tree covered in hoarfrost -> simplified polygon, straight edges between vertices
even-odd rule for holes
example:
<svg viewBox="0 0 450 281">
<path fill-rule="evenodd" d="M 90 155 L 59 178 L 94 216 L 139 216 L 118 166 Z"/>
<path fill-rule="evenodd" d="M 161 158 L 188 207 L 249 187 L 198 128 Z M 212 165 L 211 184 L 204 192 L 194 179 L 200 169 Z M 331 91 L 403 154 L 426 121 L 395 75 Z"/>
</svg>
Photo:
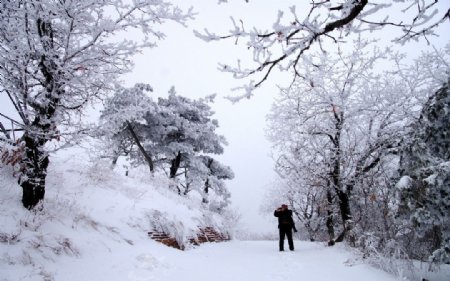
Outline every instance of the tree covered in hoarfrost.
<svg viewBox="0 0 450 281">
<path fill-rule="evenodd" d="M 435 94 L 431 96 L 422 109 L 419 119 L 412 125 L 411 130 L 405 138 L 400 165 L 402 177 L 397 185 L 400 196 L 399 219 L 403 219 L 405 229 L 402 234 L 403 241 L 407 246 L 409 254 L 414 258 L 423 260 L 427 259 L 431 262 L 444 263 L 450 263 L 450 95 L 449 82 L 447 81 Z"/>
<path fill-rule="evenodd" d="M 422 0 L 402 0 L 388 1 L 366 0 L 313 0 L 290 7 L 288 13 L 280 10 L 276 19 L 269 29 L 264 29 L 260 27 L 246 28 L 243 20 L 232 18 L 233 27 L 227 35 L 218 35 L 206 29 L 202 32 L 196 32 L 197 36 L 207 41 L 213 41 L 227 39 L 235 39 L 237 43 L 243 41 L 248 48 L 253 52 L 251 56 L 254 64 L 247 67 L 239 62 L 236 66 L 220 65 L 222 71 L 232 73 L 235 78 L 241 79 L 250 78 L 247 84 L 240 88 L 244 93 L 236 98 L 250 97 L 253 91 L 268 79 L 275 68 L 282 71 L 290 70 L 294 79 L 301 78 L 299 72 L 303 66 L 302 57 L 313 51 L 330 49 L 331 44 L 341 44 L 346 43 L 348 34 L 366 34 L 384 29 L 389 29 L 393 35 L 388 39 L 401 44 L 411 41 L 435 35 L 434 30 L 440 25 L 448 24 L 450 17 L 450 7 L 448 1 Z M 221 0 L 218 3 L 224 3 L 229 1 Z"/>
<path fill-rule="evenodd" d="M 190 158 L 184 166 L 185 171 L 184 176 L 184 183 L 181 183 L 185 194 L 193 190 L 197 191 L 202 197 L 202 203 L 207 204 L 211 210 L 219 212 L 229 205 L 231 195 L 227 188 L 226 188 L 224 180 L 229 180 L 234 178 L 234 174 L 231 168 L 222 164 L 210 156 L 204 155 L 199 155 Z"/>
<path fill-rule="evenodd" d="M 157 144 L 156 153 L 164 155 L 163 159 L 169 164 L 169 178 L 176 178 L 181 169 L 190 155 L 194 155 L 202 153 L 209 154 L 223 154 L 223 146 L 226 142 L 224 137 L 219 135 L 215 132 L 218 127 L 218 121 L 211 118 L 214 113 L 209 104 L 214 101 L 214 96 L 193 100 L 187 98 L 176 94 L 173 88 L 169 92 L 168 98 L 158 98 L 159 112 L 151 113 L 145 116 L 146 121 L 150 129 L 149 134 L 153 136 L 153 141 Z"/>
<path fill-rule="evenodd" d="M 24 132 L 17 150 L 23 151 L 19 182 L 23 189 L 22 204 L 30 210 L 44 198 L 46 177 L 49 158 L 47 147 L 50 143 L 69 136 L 77 128 L 73 126 L 77 116 L 89 101 L 96 97 L 102 97 L 112 89 L 119 75 L 130 70 L 131 65 L 130 58 L 144 48 L 155 46 L 152 40 L 163 39 L 165 35 L 154 27 L 170 20 L 183 24 L 193 16 L 191 11 L 185 13 L 169 2 L 161 0 L 144 1 L 96 0 L 81 1 L 20 0 L 16 1 L 1 1 L 0 6 L 0 86 L 1 93 L 9 98 L 17 113 L 20 125 Z M 134 41 L 119 37 L 134 29 L 141 31 L 144 35 L 140 41 Z M 63 125 L 68 125 L 69 130 L 63 130 Z"/>
<path fill-rule="evenodd" d="M 340 49 L 336 55 L 320 54 L 305 59 L 313 62 L 313 64 L 305 63 L 302 75 L 306 79 L 296 82 L 291 88 L 281 91 L 281 95 L 274 107 L 271 116 L 272 124 L 270 132 L 274 135 L 273 140 L 279 151 L 277 166 L 279 173 L 298 182 L 297 189 L 305 188 L 308 191 L 298 194 L 302 197 L 304 193 L 321 197 L 314 200 L 323 205 L 324 217 L 327 216 L 331 245 L 335 241 L 342 241 L 352 228 L 355 217 L 352 199 L 361 180 L 377 167 L 385 153 L 397 145 L 399 128 L 403 117 L 393 105 L 397 104 L 392 97 L 383 97 L 382 93 L 396 86 L 385 77 L 378 77 L 372 69 L 375 63 L 388 54 L 375 49 L 372 54 L 368 49 L 366 42 L 358 41 L 355 50 L 347 54 Z M 336 222 L 337 218 L 341 223 L 339 237 L 334 237 Z M 332 212 L 334 203 L 340 212 L 338 218 Z M 314 197 L 308 196 L 306 202 L 310 202 Z"/>
<path fill-rule="evenodd" d="M 325 237 L 320 232 L 326 230 L 331 243 L 342 241 L 347 234 L 352 234 L 350 238 L 356 238 L 367 231 L 375 231 L 385 241 L 395 236 L 393 221 L 394 211 L 391 207 L 394 195 L 389 183 L 396 174 L 397 155 L 402 138 L 406 133 L 405 126 L 418 115 L 422 99 L 440 83 L 438 78 L 443 76 L 435 73 L 448 69 L 446 63 L 433 61 L 406 67 L 401 60 L 401 56 L 392 54 L 389 50 L 381 51 L 373 48 L 366 42 L 360 40 L 355 42 L 355 50 L 344 52 L 339 47 L 336 53 L 318 53 L 314 56 L 304 56 L 301 61 L 303 66 L 302 71 L 297 74 L 303 78 L 287 89 L 282 89 L 269 117 L 270 125 L 269 136 L 275 145 L 276 169 L 286 184 L 285 196 L 295 208 L 311 237 Z M 392 65 L 388 73 L 380 73 L 375 70 L 380 63 Z M 426 68 L 434 69 L 430 72 L 422 72 Z M 337 229 L 340 233 L 335 237 Z"/>
<path fill-rule="evenodd" d="M 151 171 L 156 167 L 165 171 L 169 178 L 173 179 L 174 186 L 180 194 L 187 195 L 190 191 L 195 190 L 201 194 L 204 203 L 209 203 L 219 209 L 228 204 L 229 194 L 222 180 L 232 179 L 234 176 L 230 168 L 223 165 L 208 155 L 223 153 L 223 147 L 226 143 L 225 138 L 217 134 L 218 122 L 212 118 L 213 112 L 210 105 L 214 100 L 214 96 L 193 100 L 176 94 L 174 88 L 171 89 L 167 98 L 159 98 L 156 103 L 147 95 L 151 90 L 150 86 L 139 84 L 129 89 L 123 89 L 107 100 L 101 116 L 99 129 L 106 142 L 108 149 L 112 151 L 112 157 L 115 162 L 120 155 L 128 155 L 131 160 L 138 164 L 145 162 L 149 165 Z M 212 192 L 216 196 L 214 202 L 209 202 L 208 197 Z"/>
<path fill-rule="evenodd" d="M 115 94 L 105 101 L 105 105 L 100 117 L 100 122 L 97 131 L 96 136 L 103 137 L 104 145 L 102 149 L 106 152 L 108 157 L 112 157 L 114 166 L 120 156 L 134 155 L 134 157 L 139 157 L 136 155 L 141 155 L 147 163 L 151 173 L 154 169 L 154 160 L 150 151 L 145 150 L 142 143 L 143 139 L 142 133 L 144 116 L 149 112 L 153 112 L 157 111 L 157 105 L 147 94 L 153 90 L 149 84 L 137 84 L 131 88 L 118 88 Z"/>
<path fill-rule="evenodd" d="M 214 96 L 193 100 L 176 94 L 175 90 L 171 88 L 168 98 L 158 98 L 159 112 L 150 112 L 144 117 L 148 126 L 146 131 L 152 144 L 147 147 L 154 152 L 160 165 L 167 170 L 169 178 L 173 179 L 173 186 L 181 194 L 186 194 L 195 189 L 203 198 L 203 202 L 208 203 L 207 197 L 213 193 L 218 196 L 210 203 L 210 207 L 218 202 L 217 210 L 228 204 L 229 193 L 225 188 L 223 180 L 232 179 L 234 176 L 230 168 L 223 165 L 207 155 L 216 154 L 222 154 L 227 140 L 215 132 L 218 127 L 218 121 L 212 118 L 214 113 L 210 105 L 214 100 Z"/>
</svg>

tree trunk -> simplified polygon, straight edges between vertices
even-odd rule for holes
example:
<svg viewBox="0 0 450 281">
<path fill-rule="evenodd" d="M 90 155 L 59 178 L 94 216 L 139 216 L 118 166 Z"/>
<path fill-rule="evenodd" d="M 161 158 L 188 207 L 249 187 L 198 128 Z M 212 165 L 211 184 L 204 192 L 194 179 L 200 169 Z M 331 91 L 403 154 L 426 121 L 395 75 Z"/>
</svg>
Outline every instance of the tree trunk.
<svg viewBox="0 0 450 281">
<path fill-rule="evenodd" d="M 330 190 L 327 190 L 327 204 L 328 202 L 327 211 L 327 215 L 326 224 L 329 237 L 329 240 L 328 245 L 330 246 L 334 245 L 335 242 L 334 241 L 335 233 L 334 228 L 333 213 L 332 208 L 333 200 L 332 195 Z"/>
<path fill-rule="evenodd" d="M 141 143 L 138 137 L 134 131 L 132 126 L 129 121 L 126 121 L 127 125 L 127 128 L 132 136 L 140 151 L 143 155 L 145 159 L 148 164 L 151 173 L 152 173 L 154 169 L 154 164 L 150 154 L 146 152 Z"/>
<path fill-rule="evenodd" d="M 349 200 L 347 193 L 343 192 L 343 188 L 341 170 L 341 147 L 340 143 L 341 139 L 341 134 L 344 122 L 344 112 L 337 109 L 335 105 L 332 105 L 332 108 L 335 120 L 335 127 L 336 131 L 332 141 L 334 148 L 334 155 L 332 161 L 332 167 L 331 178 L 334 189 L 338 197 L 338 201 L 341 215 L 343 222 L 343 230 L 341 234 L 336 239 L 329 242 L 329 245 L 334 245 L 334 242 L 342 242 L 348 229 L 348 224 L 351 219 L 350 207 Z"/>
<path fill-rule="evenodd" d="M 336 190 L 337 195 L 338 195 L 340 211 L 343 223 L 343 230 L 336 240 L 334 241 L 337 242 L 341 242 L 344 240 L 345 236 L 347 233 L 351 228 L 351 223 L 352 217 L 350 207 L 349 197 L 348 194 L 340 190 Z"/>
<path fill-rule="evenodd" d="M 209 190 L 210 186 L 209 180 L 208 178 L 205 182 L 204 189 L 204 195 L 202 199 L 202 203 L 207 204 L 209 202 L 208 197 Z"/>
<path fill-rule="evenodd" d="M 42 94 L 44 102 L 37 102 L 29 104 L 35 111 L 35 115 L 33 120 L 25 129 L 22 139 L 25 143 L 25 148 L 24 157 L 21 163 L 24 169 L 19 181 L 23 191 L 22 200 L 23 206 L 30 210 L 34 208 L 38 203 L 44 199 L 45 191 L 45 183 L 49 161 L 48 155 L 45 151 L 44 147 L 47 142 L 58 137 L 57 127 L 54 119 L 56 114 L 56 109 L 60 102 L 60 97 L 64 92 L 62 84 L 58 83 L 56 74 L 58 70 L 58 64 L 54 62 L 54 57 L 49 57 L 44 54 L 54 49 L 53 38 L 52 24 L 41 19 L 37 19 L 38 32 L 42 46 L 46 52 L 40 56 L 39 66 L 40 72 L 44 78 L 42 82 L 44 89 Z"/>
<path fill-rule="evenodd" d="M 202 203 L 207 204 L 209 202 L 208 197 L 209 189 L 211 186 L 209 180 L 209 178 L 207 178 L 205 182 L 204 191 L 204 195 L 202 201 Z M 211 175 L 211 166 L 213 162 L 213 159 L 209 159 L 208 162 L 207 166 L 209 171 L 208 175 Z"/>
<path fill-rule="evenodd" d="M 177 156 L 171 161 L 170 174 L 169 178 L 175 178 L 177 174 L 177 172 L 180 166 L 181 162 L 181 152 L 178 152 Z"/>
<path fill-rule="evenodd" d="M 42 150 L 46 140 L 35 141 L 30 135 L 26 134 L 22 137 L 25 143 L 25 157 L 22 162 L 24 166 L 24 174 L 19 181 L 23 191 L 22 198 L 23 206 L 30 210 L 34 208 L 40 201 L 44 199 L 45 191 L 45 183 L 49 161 L 49 156 Z"/>
<path fill-rule="evenodd" d="M 112 161 L 112 167 L 116 167 L 115 166 L 117 163 L 119 156 L 118 152 L 117 154 L 114 155 Z"/>
</svg>

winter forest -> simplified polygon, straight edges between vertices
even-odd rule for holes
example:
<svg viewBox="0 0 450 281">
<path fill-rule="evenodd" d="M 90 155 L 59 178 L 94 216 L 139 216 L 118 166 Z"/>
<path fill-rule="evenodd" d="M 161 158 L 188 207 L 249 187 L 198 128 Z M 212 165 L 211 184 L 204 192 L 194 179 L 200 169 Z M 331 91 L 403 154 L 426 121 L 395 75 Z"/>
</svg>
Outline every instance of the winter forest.
<svg viewBox="0 0 450 281">
<path fill-rule="evenodd" d="M 228 0 L 203 1 L 159 0 L 0 0 L 0 281 L 140 280 L 369 280 L 450 281 L 450 3 L 445 0 L 288 0 L 284 1 Z M 293 230 L 295 250 L 281 252 L 285 243 L 280 205 L 286 204 L 295 225 L 289 225 L 287 237 Z"/>
</svg>

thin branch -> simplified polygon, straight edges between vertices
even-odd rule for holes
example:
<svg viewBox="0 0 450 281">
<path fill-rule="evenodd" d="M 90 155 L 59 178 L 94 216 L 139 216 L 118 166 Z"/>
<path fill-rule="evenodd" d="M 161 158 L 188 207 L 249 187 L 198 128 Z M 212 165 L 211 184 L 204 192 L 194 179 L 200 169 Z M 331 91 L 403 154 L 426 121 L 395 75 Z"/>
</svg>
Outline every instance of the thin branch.
<svg viewBox="0 0 450 281">
<path fill-rule="evenodd" d="M 76 51 L 72 54 L 66 57 L 64 61 L 68 61 L 83 52 L 87 49 L 93 46 L 106 31 L 107 30 L 103 30 L 99 32 L 98 33 L 92 40 Z M 135 6 L 133 7 L 123 15 L 120 16 L 114 23 L 114 24 L 118 24 L 124 20 L 136 10 L 139 7 Z"/>
<path fill-rule="evenodd" d="M 328 23 L 325 27 L 321 32 L 313 33 L 309 40 L 306 40 L 306 46 L 300 49 L 296 59 L 293 65 L 294 69 L 295 68 L 301 56 L 308 50 L 309 50 L 313 43 L 321 37 L 321 36 L 326 35 L 337 29 L 341 28 L 348 24 L 356 18 L 362 11 L 367 4 L 369 0 L 362 0 L 357 4 L 356 4 L 347 16 L 341 19 Z M 258 83 L 255 84 L 255 88 L 259 87 L 264 81 L 266 81 L 275 65 L 286 59 L 289 55 L 286 53 L 274 60 L 268 61 L 262 64 L 256 69 L 248 73 L 253 74 L 257 72 L 262 71 L 268 67 L 266 72 L 262 79 L 260 79 Z M 268 37 L 277 34 L 274 32 L 262 35 L 258 35 L 258 37 Z M 301 29 L 298 29 L 290 35 L 295 34 L 301 31 Z M 229 35 L 228 38 L 233 35 Z"/>
<path fill-rule="evenodd" d="M 25 125 L 21 124 L 15 120 L 1 113 L 0 112 L 0 116 L 1 116 L 9 120 L 18 125 L 22 127 L 25 127 L 23 126 Z"/>
<path fill-rule="evenodd" d="M 0 128 L 1 130 L 7 138 L 9 140 L 11 140 L 11 138 L 8 132 L 8 129 L 7 131 L 1 122 L 0 123 Z"/>
<path fill-rule="evenodd" d="M 151 159 L 151 154 L 146 151 L 145 150 L 142 145 L 131 124 L 129 121 L 126 121 L 127 128 L 130 133 L 132 136 L 136 144 L 146 160 L 149 166 L 150 172 L 153 172 L 154 168 L 154 164 L 152 158 Z"/>
</svg>

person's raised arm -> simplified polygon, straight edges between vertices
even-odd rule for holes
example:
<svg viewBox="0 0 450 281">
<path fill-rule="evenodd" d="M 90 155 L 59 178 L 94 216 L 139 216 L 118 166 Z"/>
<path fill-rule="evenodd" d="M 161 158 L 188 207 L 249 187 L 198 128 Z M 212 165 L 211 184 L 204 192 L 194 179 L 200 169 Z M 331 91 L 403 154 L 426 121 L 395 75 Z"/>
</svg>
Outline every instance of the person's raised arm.
<svg viewBox="0 0 450 281">
<path fill-rule="evenodd" d="M 282 210 L 281 206 L 280 208 L 278 208 L 274 211 L 274 215 L 275 217 L 279 217 L 279 212 L 283 211 Z"/>
</svg>

